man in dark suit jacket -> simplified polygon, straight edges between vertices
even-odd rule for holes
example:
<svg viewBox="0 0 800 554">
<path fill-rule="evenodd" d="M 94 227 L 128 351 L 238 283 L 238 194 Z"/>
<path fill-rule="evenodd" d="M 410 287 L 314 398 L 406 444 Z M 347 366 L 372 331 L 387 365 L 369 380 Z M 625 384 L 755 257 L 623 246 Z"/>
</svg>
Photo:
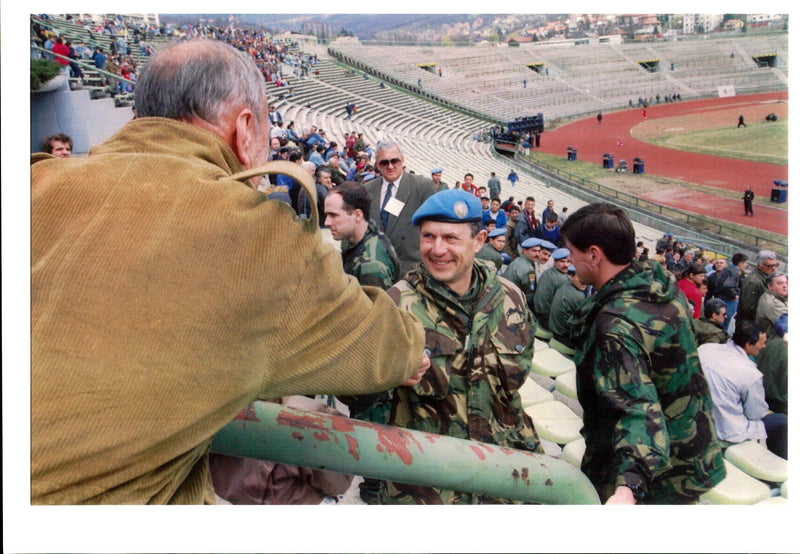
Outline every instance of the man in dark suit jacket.
<svg viewBox="0 0 800 554">
<path fill-rule="evenodd" d="M 370 181 L 364 185 L 370 196 L 371 202 L 370 217 L 390 239 L 400 260 L 400 272 L 402 276 L 414 266 L 421 262 L 418 229 L 410 223 L 412 216 L 424 201 L 435 192 L 435 185 L 431 179 L 404 171 L 404 158 L 399 147 L 396 143 L 387 140 L 378 142 L 376 149 L 376 168 L 381 174 L 382 178 Z M 387 195 L 388 183 L 394 184 Z"/>
</svg>

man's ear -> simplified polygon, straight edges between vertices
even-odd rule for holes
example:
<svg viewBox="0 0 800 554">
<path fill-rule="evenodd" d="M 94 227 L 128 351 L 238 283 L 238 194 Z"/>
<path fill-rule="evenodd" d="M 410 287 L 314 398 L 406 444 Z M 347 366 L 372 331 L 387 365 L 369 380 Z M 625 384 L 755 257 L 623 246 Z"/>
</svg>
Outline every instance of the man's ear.
<svg viewBox="0 0 800 554">
<path fill-rule="evenodd" d="M 241 164 L 244 169 L 249 169 L 255 166 L 258 161 L 253 159 L 253 146 L 257 138 L 257 127 L 255 118 L 253 112 L 248 108 L 243 108 L 237 115 L 234 124 L 232 140 L 231 145 Z"/>
<path fill-rule="evenodd" d="M 475 239 L 476 241 L 475 254 L 479 251 L 486 241 L 488 236 L 486 229 L 481 229 L 476 235 Z"/>
</svg>

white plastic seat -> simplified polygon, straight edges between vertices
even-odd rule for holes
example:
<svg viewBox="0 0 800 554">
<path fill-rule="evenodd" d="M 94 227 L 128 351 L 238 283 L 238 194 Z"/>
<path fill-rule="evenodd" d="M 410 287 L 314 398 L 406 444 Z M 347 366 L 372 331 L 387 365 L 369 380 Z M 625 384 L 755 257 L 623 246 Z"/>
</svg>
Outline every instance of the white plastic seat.
<svg viewBox="0 0 800 554">
<path fill-rule="evenodd" d="M 788 461 L 770 452 L 766 447 L 754 441 L 746 441 L 731 446 L 726 449 L 724 455 L 725 459 L 747 474 L 758 479 L 774 483 L 783 483 L 788 477 Z"/>
<path fill-rule="evenodd" d="M 562 449 L 561 458 L 567 461 L 580 469 L 581 465 L 582 459 L 586 449 L 585 439 L 579 438 L 566 444 Z"/>
<path fill-rule="evenodd" d="M 525 408 L 525 412 L 530 416 L 537 432 L 541 438 L 561 445 L 565 445 L 582 437 L 579 432 L 583 425 L 583 421 L 563 403 L 555 401 L 550 401 L 532 405 Z"/>
<path fill-rule="evenodd" d="M 519 390 L 523 408 L 539 403 L 553 401 L 553 394 L 532 379 L 528 378 Z"/>
<path fill-rule="evenodd" d="M 566 396 L 573 399 L 577 399 L 576 376 L 576 371 L 569 371 L 557 376 L 555 380 L 555 388 L 560 392 Z"/>
<path fill-rule="evenodd" d="M 574 362 L 557 351 L 549 348 L 548 349 L 534 353 L 532 364 L 532 370 L 539 374 L 551 377 L 556 377 L 567 372 L 577 370 Z"/>
<path fill-rule="evenodd" d="M 718 485 L 700 496 L 701 501 L 714 504 L 739 505 L 750 505 L 770 498 L 770 489 L 766 484 L 748 475 L 726 460 L 724 462 L 727 475 Z"/>
<path fill-rule="evenodd" d="M 534 353 L 544 350 L 548 349 L 549 347 L 548 343 L 538 339 L 539 338 L 534 338 Z"/>
</svg>

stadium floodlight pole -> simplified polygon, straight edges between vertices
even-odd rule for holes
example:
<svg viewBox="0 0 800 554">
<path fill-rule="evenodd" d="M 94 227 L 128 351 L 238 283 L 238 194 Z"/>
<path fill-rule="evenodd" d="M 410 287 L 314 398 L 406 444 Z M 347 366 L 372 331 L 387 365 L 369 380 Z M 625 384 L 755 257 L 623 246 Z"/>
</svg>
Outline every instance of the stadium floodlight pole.
<svg viewBox="0 0 800 554">
<path fill-rule="evenodd" d="M 268 402 L 255 402 L 216 434 L 210 450 L 219 454 L 273 461 L 292 465 L 419 485 L 429 486 L 539 504 L 599 504 L 598 495 L 588 478 L 569 462 L 548 456 L 479 442 L 361 421 L 345 417 L 299 410 Z"/>
</svg>

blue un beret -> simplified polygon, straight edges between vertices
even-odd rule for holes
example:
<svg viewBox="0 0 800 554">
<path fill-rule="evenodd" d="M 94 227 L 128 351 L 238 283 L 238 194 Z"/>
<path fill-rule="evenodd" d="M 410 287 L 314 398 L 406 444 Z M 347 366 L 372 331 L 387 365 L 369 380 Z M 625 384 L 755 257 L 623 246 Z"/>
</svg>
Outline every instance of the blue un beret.
<svg viewBox="0 0 800 554">
<path fill-rule="evenodd" d="M 494 238 L 500 236 L 505 236 L 506 232 L 507 231 L 505 227 L 500 227 L 495 229 L 488 233 L 488 237 L 490 238 Z"/>
<path fill-rule="evenodd" d="M 418 225 L 421 221 L 428 220 L 451 223 L 464 223 L 480 221 L 482 216 L 482 208 L 479 200 L 473 195 L 458 189 L 449 189 L 433 194 L 419 207 L 412 217 L 412 225 Z"/>
<path fill-rule="evenodd" d="M 530 248 L 538 246 L 541 246 L 542 242 L 542 240 L 538 238 L 533 237 L 527 239 L 521 244 L 522 248 Z"/>
<path fill-rule="evenodd" d="M 556 245 L 548 241 L 544 240 L 541 243 L 541 248 L 546 249 L 552 253 L 557 249 Z"/>
<path fill-rule="evenodd" d="M 569 256 L 570 252 L 567 248 L 558 248 L 553 252 L 551 257 L 555 260 L 566 258 Z"/>
<path fill-rule="evenodd" d="M 435 168 L 430 171 L 431 174 L 442 173 L 443 171 L 443 170 L 439 168 Z"/>
</svg>

